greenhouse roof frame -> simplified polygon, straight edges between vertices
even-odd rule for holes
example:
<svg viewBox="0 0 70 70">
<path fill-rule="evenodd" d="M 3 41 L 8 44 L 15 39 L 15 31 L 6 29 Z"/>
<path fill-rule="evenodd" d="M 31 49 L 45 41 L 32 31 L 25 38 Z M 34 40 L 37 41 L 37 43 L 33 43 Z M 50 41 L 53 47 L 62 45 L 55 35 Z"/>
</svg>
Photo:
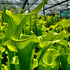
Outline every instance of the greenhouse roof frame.
<svg viewBox="0 0 70 70">
<path fill-rule="evenodd" d="M 55 4 L 52 6 L 42 10 L 42 11 L 45 10 L 52 8 L 65 2 L 69 1 L 70 0 L 67 0 L 63 1 L 59 3 Z"/>
<path fill-rule="evenodd" d="M 1 4 L 24 4 L 22 3 L 0 3 Z"/>
<path fill-rule="evenodd" d="M 15 9 L 18 9 L 21 8 L 21 9 L 25 9 L 25 12 L 29 11 L 29 10 L 31 11 L 42 2 L 42 0 L 32 0 L 32 1 L 31 0 L 23 0 L 24 1 L 20 0 L 20 2 L 16 1 L 15 2 L 0 2 L 1 6 L 2 4 L 6 4 L 6 6 L 9 6 L 10 5 L 10 7 L 7 7 L 7 9 L 11 9 L 12 8 L 12 9 L 15 8 Z M 67 1 L 70 1 L 70 0 L 61 0 L 60 2 L 59 0 L 48 0 L 48 4 L 45 4 L 41 10 L 43 14 L 44 13 L 48 11 L 50 13 L 50 12 L 54 12 L 55 9 L 55 13 L 56 11 L 59 11 L 64 9 L 64 6 L 65 8 L 68 8 L 69 5 L 67 4 Z M 3 5 L 1 9 L 3 9 Z M 59 7 L 58 9 L 57 7 Z M 10 4 L 8 5 L 8 4 Z M 44 12 L 44 11 L 46 11 Z M 13 0 L 14 1 L 14 0 Z M 22 1 L 22 2 L 21 2 Z M 67 5 L 68 5 L 68 6 Z"/>
</svg>

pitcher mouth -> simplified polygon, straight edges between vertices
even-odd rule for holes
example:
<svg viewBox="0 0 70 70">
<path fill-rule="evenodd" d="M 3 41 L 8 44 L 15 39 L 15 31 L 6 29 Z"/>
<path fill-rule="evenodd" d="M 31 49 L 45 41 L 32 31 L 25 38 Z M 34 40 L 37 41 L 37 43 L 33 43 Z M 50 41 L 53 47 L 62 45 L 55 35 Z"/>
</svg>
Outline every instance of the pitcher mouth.
<svg viewBox="0 0 70 70">
<path fill-rule="evenodd" d="M 28 40 L 32 38 L 33 40 L 33 35 L 24 35 L 22 39 L 20 38 L 19 40 L 12 36 L 10 39 L 15 42 L 23 42 Z"/>
</svg>

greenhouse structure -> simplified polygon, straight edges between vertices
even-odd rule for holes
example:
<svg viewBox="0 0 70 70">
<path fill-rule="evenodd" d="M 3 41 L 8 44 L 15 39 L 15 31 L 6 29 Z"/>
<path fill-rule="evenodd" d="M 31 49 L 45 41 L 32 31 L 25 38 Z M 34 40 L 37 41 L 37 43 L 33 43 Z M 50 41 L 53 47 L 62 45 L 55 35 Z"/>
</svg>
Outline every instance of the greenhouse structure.
<svg viewBox="0 0 70 70">
<path fill-rule="evenodd" d="M 0 70 L 70 70 L 70 0 L 0 0 Z"/>
</svg>

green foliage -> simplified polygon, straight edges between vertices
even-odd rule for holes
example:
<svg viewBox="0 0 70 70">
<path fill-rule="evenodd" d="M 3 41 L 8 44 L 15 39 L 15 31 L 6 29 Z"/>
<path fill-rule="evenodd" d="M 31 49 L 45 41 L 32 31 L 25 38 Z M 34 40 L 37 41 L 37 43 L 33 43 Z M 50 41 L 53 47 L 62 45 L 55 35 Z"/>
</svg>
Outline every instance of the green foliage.
<svg viewBox="0 0 70 70">
<path fill-rule="evenodd" d="M 34 69 L 41 70 L 60 70 L 58 69 L 65 70 L 70 70 L 70 19 L 66 20 L 67 19 L 60 20 L 62 21 L 57 22 L 57 17 L 56 13 L 54 17 L 52 16 L 48 16 L 42 15 L 44 16 L 39 16 L 37 13 L 41 10 L 42 6 L 46 3 L 46 0 L 42 0 L 44 1 L 36 8 L 32 11 L 27 14 L 23 13 L 15 13 L 11 12 L 15 10 L 8 11 L 4 6 L 3 16 L 4 18 L 3 26 L 1 23 L 0 26 L 0 70 L 36 70 Z M 0 16 L 2 16 L 1 14 Z"/>
</svg>

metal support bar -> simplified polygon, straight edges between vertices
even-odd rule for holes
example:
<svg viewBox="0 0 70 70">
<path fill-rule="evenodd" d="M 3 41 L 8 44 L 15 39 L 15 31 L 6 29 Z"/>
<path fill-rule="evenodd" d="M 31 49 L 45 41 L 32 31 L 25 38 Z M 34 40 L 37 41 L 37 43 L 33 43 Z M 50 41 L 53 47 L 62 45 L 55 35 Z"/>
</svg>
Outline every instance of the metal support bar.
<svg viewBox="0 0 70 70">
<path fill-rule="evenodd" d="M 27 4 L 28 0 L 25 0 L 24 4 L 23 5 L 22 9 L 24 9 L 26 4 Z"/>
<path fill-rule="evenodd" d="M 43 14 L 45 15 L 44 5 L 45 6 L 44 4 L 43 9 Z"/>
<path fill-rule="evenodd" d="M 27 3 L 28 9 L 29 13 L 30 12 L 29 5 L 29 3 Z"/>
<path fill-rule="evenodd" d="M 59 3 L 55 4 L 52 6 L 45 9 L 43 10 L 46 10 L 52 8 L 65 2 L 67 2 L 67 0 L 63 1 Z"/>
<path fill-rule="evenodd" d="M 62 11 L 60 11 L 60 19 L 62 16 L 61 17 Z"/>
<path fill-rule="evenodd" d="M 68 0 L 67 1 L 67 17 L 69 12 L 68 11 Z"/>
</svg>

